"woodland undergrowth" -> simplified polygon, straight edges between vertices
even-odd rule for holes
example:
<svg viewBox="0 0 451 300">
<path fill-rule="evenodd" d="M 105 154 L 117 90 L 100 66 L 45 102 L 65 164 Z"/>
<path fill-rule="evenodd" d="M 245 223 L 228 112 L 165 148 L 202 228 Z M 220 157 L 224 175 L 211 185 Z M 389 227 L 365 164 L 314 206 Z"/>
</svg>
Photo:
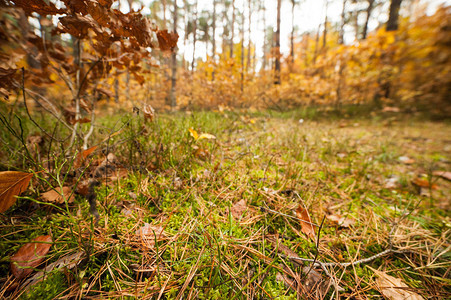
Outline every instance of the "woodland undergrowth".
<svg viewBox="0 0 451 300">
<path fill-rule="evenodd" d="M 449 138 L 450 124 L 401 118 L 395 114 L 389 118 L 310 118 L 300 111 L 251 113 L 227 111 L 217 112 L 183 112 L 143 118 L 142 112 L 99 118 L 96 133 L 92 138 L 92 147 L 75 155 L 48 137 L 37 133 L 33 124 L 17 110 L 15 115 L 2 115 L 0 135 L 1 171 L 18 170 L 33 173 L 29 186 L 9 209 L 0 215 L 0 251 L 3 255 L 0 264 L 0 298 L 12 299 L 84 298 L 197 299 L 326 299 L 342 297 L 349 299 L 368 299 L 392 292 L 416 299 L 450 298 L 450 238 L 451 222 L 449 214 L 451 187 L 449 176 L 451 147 Z M 13 258 L 20 248 L 42 236 L 51 236 L 47 252 L 41 263 L 18 270 Z M 49 133 L 54 132 L 55 124 L 43 124 Z"/>
</svg>

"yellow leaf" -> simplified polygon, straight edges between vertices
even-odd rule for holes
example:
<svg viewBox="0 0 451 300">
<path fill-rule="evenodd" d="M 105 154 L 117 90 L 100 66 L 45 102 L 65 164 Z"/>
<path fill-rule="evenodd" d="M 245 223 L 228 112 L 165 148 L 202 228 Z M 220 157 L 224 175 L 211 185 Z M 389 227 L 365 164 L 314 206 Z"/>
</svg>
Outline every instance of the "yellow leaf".
<svg viewBox="0 0 451 300">
<path fill-rule="evenodd" d="M 190 128 L 188 129 L 189 131 L 191 136 L 196 140 L 200 137 L 199 136 L 197 132 L 198 131 L 193 130 L 195 129 Z"/>
<path fill-rule="evenodd" d="M 203 139 L 216 139 L 216 137 L 214 135 L 206 133 L 203 133 L 197 138 L 198 140 Z"/>
</svg>

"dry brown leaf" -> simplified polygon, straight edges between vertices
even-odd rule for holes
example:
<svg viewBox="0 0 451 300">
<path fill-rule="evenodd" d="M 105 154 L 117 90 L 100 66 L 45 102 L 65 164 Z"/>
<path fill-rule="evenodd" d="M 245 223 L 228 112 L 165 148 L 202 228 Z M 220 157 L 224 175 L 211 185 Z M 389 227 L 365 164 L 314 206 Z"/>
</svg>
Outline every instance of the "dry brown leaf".
<svg viewBox="0 0 451 300">
<path fill-rule="evenodd" d="M 447 171 L 434 171 L 433 174 L 435 176 L 442 177 L 444 179 L 451 181 L 451 172 Z"/>
<path fill-rule="evenodd" d="M 56 261 L 46 266 L 44 270 L 36 273 L 25 281 L 22 285 L 21 289 L 25 289 L 30 287 L 36 284 L 44 279 L 46 274 L 50 272 L 55 269 L 59 269 L 63 268 L 66 270 L 72 269 L 80 263 L 83 259 L 85 252 L 82 251 L 64 256 L 60 258 Z"/>
<path fill-rule="evenodd" d="M 41 195 L 43 199 L 47 202 L 59 204 L 65 203 L 64 199 L 66 198 L 68 203 L 73 203 L 75 198 L 74 194 L 72 193 L 72 189 L 69 187 L 61 187 L 63 188 L 52 189 L 46 192 Z"/>
<path fill-rule="evenodd" d="M 144 120 L 147 121 L 152 122 L 154 119 L 155 115 L 155 111 L 152 106 L 148 104 L 149 105 L 144 106 L 143 110 L 144 116 Z"/>
<path fill-rule="evenodd" d="M 88 149 L 84 150 L 78 154 L 76 158 L 74 163 L 74 167 L 78 169 L 79 168 L 82 166 L 82 162 L 92 153 L 97 149 L 97 146 L 94 146 Z"/>
<path fill-rule="evenodd" d="M 418 294 L 414 292 L 400 279 L 389 275 L 384 272 L 376 270 L 370 267 L 375 273 L 378 277 L 376 280 L 376 284 L 378 288 L 385 298 L 392 300 L 423 300 L 424 298 Z"/>
<path fill-rule="evenodd" d="M 335 223 L 340 227 L 344 227 L 348 228 L 349 227 L 355 223 L 355 220 L 346 218 L 338 215 L 327 215 L 326 218 L 331 221 Z"/>
<path fill-rule="evenodd" d="M 240 218 L 247 209 L 247 205 L 245 200 L 243 199 L 236 203 L 231 207 L 231 211 L 232 215 L 236 220 L 240 219 Z"/>
<path fill-rule="evenodd" d="M 161 240 L 166 238 L 166 234 L 162 226 L 152 225 L 148 223 L 145 223 L 142 227 L 137 230 L 136 230 L 135 234 L 138 239 L 146 244 L 146 246 L 151 247 L 155 244 L 155 241 Z"/>
<path fill-rule="evenodd" d="M 397 159 L 401 162 L 405 164 L 411 164 L 415 163 L 415 160 L 409 157 L 405 156 L 401 156 Z"/>
<path fill-rule="evenodd" d="M 49 251 L 51 246 L 52 240 L 51 236 L 47 235 L 45 236 L 39 236 L 31 242 L 24 245 L 11 257 L 11 271 L 14 276 L 18 279 L 24 278 L 30 274 L 33 270 L 33 269 L 40 265 L 43 260 L 45 256 Z"/>
<path fill-rule="evenodd" d="M 29 173 L 13 171 L 7 171 L 3 172 L 0 172 L 0 213 L 5 211 L 15 203 L 16 197 L 26 190 L 30 181 L 33 176 L 33 173 Z"/>
<path fill-rule="evenodd" d="M 315 233 L 308 211 L 304 208 L 302 204 L 301 203 L 296 210 L 296 216 L 299 220 L 300 218 L 301 231 L 305 234 L 310 238 L 314 239 L 315 237 Z"/>
<path fill-rule="evenodd" d="M 429 182 L 431 181 L 424 179 L 420 178 L 416 178 L 412 180 L 412 184 L 419 187 L 424 188 L 438 189 L 438 186 L 435 184 Z"/>
</svg>

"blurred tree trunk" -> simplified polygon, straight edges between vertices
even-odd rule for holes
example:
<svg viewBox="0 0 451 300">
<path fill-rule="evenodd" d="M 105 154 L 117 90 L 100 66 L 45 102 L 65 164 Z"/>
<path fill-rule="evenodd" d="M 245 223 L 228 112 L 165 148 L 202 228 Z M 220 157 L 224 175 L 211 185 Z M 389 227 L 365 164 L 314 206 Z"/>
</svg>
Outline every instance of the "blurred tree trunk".
<svg viewBox="0 0 451 300">
<path fill-rule="evenodd" d="M 391 0 L 390 4 L 389 17 L 389 18 L 386 25 L 386 30 L 389 31 L 394 31 L 398 29 L 399 10 L 401 5 L 402 0 Z"/>
<path fill-rule="evenodd" d="M 241 62 L 241 72 L 240 89 L 243 94 L 244 88 L 244 29 L 245 17 L 244 13 L 245 9 L 245 3 L 243 0 L 243 6 L 241 22 L 241 34 L 240 32 L 241 38 L 241 58 L 240 56 Z"/>
<path fill-rule="evenodd" d="M 230 58 L 233 58 L 234 46 L 234 26 L 236 17 L 235 14 L 235 0 L 232 0 L 232 16 L 231 31 L 230 48 Z"/>
<path fill-rule="evenodd" d="M 294 33 L 295 29 L 294 22 L 294 18 L 295 12 L 294 14 L 296 2 L 295 0 L 291 0 L 292 7 L 291 8 L 292 24 L 290 40 L 290 57 L 291 65 L 294 65 Z"/>
<path fill-rule="evenodd" d="M 274 84 L 280 84 L 281 82 L 280 71 L 281 73 L 280 56 L 280 32 L 281 4 L 281 0 L 277 0 L 277 26 L 275 36 L 275 57 L 276 55 L 275 62 L 275 73 Z"/>
<path fill-rule="evenodd" d="M 213 9 L 212 32 L 213 30 L 212 35 L 212 60 L 214 64 L 212 74 L 212 81 L 216 80 L 215 79 L 215 75 L 216 61 L 215 56 L 216 58 L 216 2 L 217 4 L 216 0 L 213 0 Z"/>
<path fill-rule="evenodd" d="M 326 46 L 327 40 L 327 32 L 328 14 L 328 7 L 329 1 L 327 0 L 325 2 L 325 15 L 324 24 L 323 37 L 323 41 L 322 48 L 323 50 Z"/>
<path fill-rule="evenodd" d="M 252 14 L 251 5 L 252 0 L 248 0 L 248 41 L 247 58 L 246 69 L 246 73 L 249 74 L 249 72 L 251 61 L 251 46 L 252 48 L 251 41 L 251 18 Z"/>
<path fill-rule="evenodd" d="M 367 37 L 368 27 L 369 19 L 370 19 L 373 8 L 374 8 L 375 0 L 367 0 L 368 4 L 366 11 L 366 18 L 365 23 L 363 28 L 362 39 L 366 39 Z"/>
<path fill-rule="evenodd" d="M 170 96 L 171 106 L 172 110 L 174 110 L 176 106 L 176 89 L 177 57 L 177 47 L 174 47 L 174 49 L 172 49 L 171 60 L 172 73 L 171 78 L 171 85 Z M 178 16 L 177 7 L 177 2 L 178 1 L 174 0 L 173 13 L 173 32 L 177 34 L 177 14 Z"/>
<path fill-rule="evenodd" d="M 267 61 L 267 35 L 266 16 L 266 10 L 264 0 L 261 0 L 261 7 L 263 11 L 263 22 L 264 30 L 263 49 L 263 53 L 262 70 L 264 70 L 266 69 Z"/>
<path fill-rule="evenodd" d="M 195 10 L 194 14 L 193 27 L 193 53 L 191 65 L 191 69 L 192 73 L 194 70 L 195 60 L 195 56 L 197 37 L 197 23 L 198 13 L 197 0 L 196 0 L 194 4 L 194 8 Z"/>
<path fill-rule="evenodd" d="M 344 27 L 346 23 L 345 17 L 346 18 L 345 14 L 346 10 L 346 6 L 347 0 L 343 0 L 341 16 L 341 20 L 339 34 L 338 44 L 344 44 Z"/>
</svg>

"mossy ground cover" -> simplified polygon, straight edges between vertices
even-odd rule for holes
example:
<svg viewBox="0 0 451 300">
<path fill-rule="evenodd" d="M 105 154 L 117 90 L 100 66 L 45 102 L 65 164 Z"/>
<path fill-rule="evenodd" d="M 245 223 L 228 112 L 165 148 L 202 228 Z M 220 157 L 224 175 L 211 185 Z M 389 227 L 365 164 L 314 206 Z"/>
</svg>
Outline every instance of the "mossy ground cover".
<svg viewBox="0 0 451 300">
<path fill-rule="evenodd" d="M 0 297 L 30 299 L 76 298 L 91 299 L 120 298 L 189 299 L 327 299 L 338 295 L 346 299 L 370 299 L 383 297 L 373 268 L 400 279 L 413 291 L 425 298 L 442 299 L 450 297 L 450 207 L 451 183 L 433 171 L 449 171 L 451 167 L 451 125 L 405 118 L 310 119 L 296 113 L 275 113 L 194 112 L 160 115 L 152 122 L 145 123 L 141 116 L 129 115 L 101 119 L 93 142 L 100 147 L 90 158 L 92 165 L 108 152 L 114 153 L 127 175 L 100 185 L 96 190 L 99 218 L 97 224 L 86 198 L 78 195 L 73 203 L 49 204 L 42 200 L 42 192 L 55 185 L 63 184 L 74 163 L 74 158 L 65 156 L 62 147 L 54 146 L 52 176 L 44 183 L 45 172 L 37 175 L 28 191 L 0 219 L 1 286 Z M 54 243 L 44 262 L 32 275 L 50 265 L 40 281 L 15 280 L 9 271 L 10 257 L 25 243 L 40 235 L 52 235 Z M 3 131 L 1 138 L 2 166 L 26 167 L 21 155 L 23 149 L 18 141 Z M 300 205 L 306 208 L 315 227 L 315 238 L 307 238 L 295 211 Z M 33 125 L 22 120 L 23 136 L 34 133 Z M 44 165 L 49 156 L 32 153 L 37 165 Z M 190 128 L 198 133 L 209 133 L 217 138 L 194 138 Z M 301 260 L 312 259 L 328 265 L 323 269 L 318 263 L 310 270 L 311 262 Z M 11 119 L 12 127 L 19 128 L 15 119 Z M 345 264 L 371 258 L 358 264 Z M 388 249 L 385 255 L 376 256 Z"/>
</svg>

